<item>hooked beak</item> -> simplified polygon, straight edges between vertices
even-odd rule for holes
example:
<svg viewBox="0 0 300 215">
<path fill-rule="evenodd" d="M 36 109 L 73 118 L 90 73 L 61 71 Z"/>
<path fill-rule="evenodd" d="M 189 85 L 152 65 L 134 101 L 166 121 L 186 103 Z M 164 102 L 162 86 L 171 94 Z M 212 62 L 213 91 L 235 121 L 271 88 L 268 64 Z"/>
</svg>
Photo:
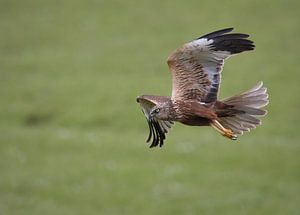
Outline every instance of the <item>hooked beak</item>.
<svg viewBox="0 0 300 215">
<path fill-rule="evenodd" d="M 151 110 L 149 118 L 152 119 L 154 118 L 154 112 L 152 111 Z"/>
</svg>

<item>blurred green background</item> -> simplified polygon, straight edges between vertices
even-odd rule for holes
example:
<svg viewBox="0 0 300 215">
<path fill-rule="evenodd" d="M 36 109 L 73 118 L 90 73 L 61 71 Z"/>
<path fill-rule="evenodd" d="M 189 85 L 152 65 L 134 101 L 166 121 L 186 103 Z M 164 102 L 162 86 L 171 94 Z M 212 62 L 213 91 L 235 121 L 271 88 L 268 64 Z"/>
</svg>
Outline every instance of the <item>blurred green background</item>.
<svg viewBox="0 0 300 215">
<path fill-rule="evenodd" d="M 300 104 L 299 77 L 300 1 L 198 1 L 161 1 L 120 1 L 88 0 L 84 1 L 32 0 L 21 1 L 0 0 L 0 204 L 0 214 L 6 215 L 27 214 L 33 215 L 44 214 L 190 214 L 263 214 L 300 214 L 300 159 L 299 108 Z M 226 27 L 235 27 L 236 32 L 249 33 L 257 46 L 256 50 L 229 59 L 225 65 L 220 96 L 226 97 L 250 88 L 259 80 L 263 80 L 270 93 L 269 114 L 264 119 L 263 125 L 234 142 L 224 138 L 211 128 L 188 127 L 178 124 L 173 128 L 164 147 L 149 149 L 145 142 L 148 132 L 147 124 L 135 99 L 139 94 L 170 95 L 171 87 L 170 73 L 165 62 L 169 53 L 182 44 L 206 33 Z"/>
</svg>

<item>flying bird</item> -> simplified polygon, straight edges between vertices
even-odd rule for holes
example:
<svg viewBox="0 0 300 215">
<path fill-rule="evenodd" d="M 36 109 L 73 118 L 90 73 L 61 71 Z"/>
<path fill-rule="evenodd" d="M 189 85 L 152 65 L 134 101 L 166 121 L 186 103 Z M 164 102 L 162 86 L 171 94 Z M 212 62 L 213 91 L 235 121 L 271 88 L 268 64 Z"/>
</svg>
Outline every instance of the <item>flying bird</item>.
<svg viewBox="0 0 300 215">
<path fill-rule="evenodd" d="M 255 128 L 262 123 L 259 117 L 265 116 L 268 111 L 261 109 L 268 104 L 268 97 L 267 90 L 260 81 L 249 90 L 223 100 L 218 100 L 218 95 L 221 79 L 221 74 L 225 60 L 231 56 L 246 51 L 254 50 L 255 46 L 252 40 L 247 39 L 249 35 L 241 33 L 231 33 L 234 28 L 226 28 L 205 35 L 185 44 L 177 49 L 168 57 L 167 62 L 172 75 L 172 93 L 171 97 L 165 96 L 143 95 L 137 97 L 137 101 L 140 105 L 145 116 L 150 130 L 147 142 L 153 141 L 149 147 L 162 146 L 169 130 L 175 122 L 180 122 L 186 125 L 195 126 L 210 126 L 217 130 L 220 134 L 232 140 L 236 140 L 238 136 Z"/>
</svg>

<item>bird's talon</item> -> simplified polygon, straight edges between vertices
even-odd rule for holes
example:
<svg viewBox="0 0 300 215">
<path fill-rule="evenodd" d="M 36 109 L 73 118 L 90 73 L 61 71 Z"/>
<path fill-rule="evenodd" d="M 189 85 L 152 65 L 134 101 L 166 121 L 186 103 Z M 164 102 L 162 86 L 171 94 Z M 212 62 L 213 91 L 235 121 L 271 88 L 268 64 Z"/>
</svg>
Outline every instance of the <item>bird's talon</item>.
<svg viewBox="0 0 300 215">
<path fill-rule="evenodd" d="M 228 129 L 226 129 L 224 135 L 225 136 L 232 140 L 237 140 L 237 135 L 234 134 L 232 130 Z"/>
</svg>

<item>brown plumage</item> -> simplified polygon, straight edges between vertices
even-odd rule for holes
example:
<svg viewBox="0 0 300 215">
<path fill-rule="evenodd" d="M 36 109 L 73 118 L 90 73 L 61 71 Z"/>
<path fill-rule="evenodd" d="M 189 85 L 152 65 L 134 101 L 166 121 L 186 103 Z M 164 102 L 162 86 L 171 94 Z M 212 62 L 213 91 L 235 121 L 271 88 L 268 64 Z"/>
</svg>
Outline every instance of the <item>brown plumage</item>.
<svg viewBox="0 0 300 215">
<path fill-rule="evenodd" d="M 167 62 L 172 74 L 172 97 L 144 95 L 138 97 L 137 99 L 148 122 L 150 131 L 147 142 L 153 141 L 149 147 L 162 146 L 169 130 L 176 120 L 177 121 L 187 125 L 196 126 L 211 126 L 224 136 L 234 140 L 244 132 L 254 128 L 261 123 L 260 116 L 264 116 L 267 112 L 261 108 L 268 104 L 268 97 L 267 90 L 260 81 L 251 89 L 245 92 L 221 101 L 217 100 L 224 60 L 231 56 L 245 51 L 249 51 L 254 49 L 253 41 L 246 39 L 250 35 L 238 33 L 230 33 L 234 28 L 227 28 L 207 34 L 192 41 L 175 50 L 168 58 Z"/>
</svg>

